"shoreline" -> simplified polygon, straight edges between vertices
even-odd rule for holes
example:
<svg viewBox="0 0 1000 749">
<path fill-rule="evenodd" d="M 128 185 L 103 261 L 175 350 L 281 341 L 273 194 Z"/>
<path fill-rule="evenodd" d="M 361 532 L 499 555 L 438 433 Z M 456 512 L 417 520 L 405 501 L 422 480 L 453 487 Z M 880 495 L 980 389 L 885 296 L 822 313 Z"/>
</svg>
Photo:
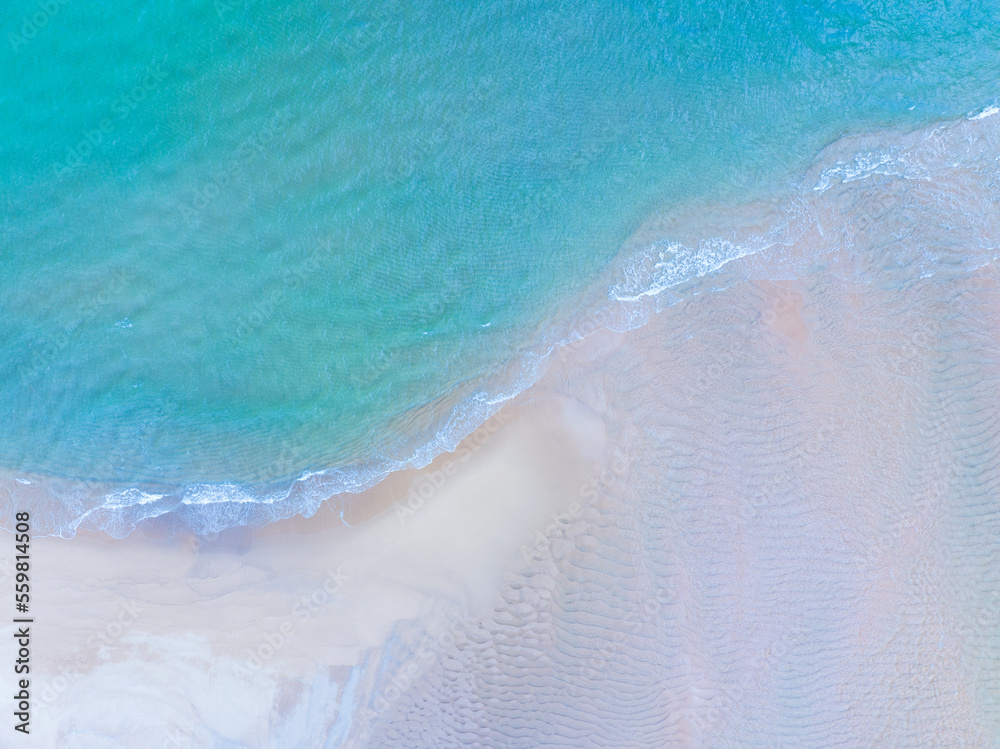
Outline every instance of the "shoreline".
<svg viewBox="0 0 1000 749">
<path fill-rule="evenodd" d="M 164 690 L 174 678 L 198 695 L 199 705 L 215 704 L 211 694 L 222 688 L 259 716 L 268 713 L 260 698 L 279 700 L 282 679 L 310 679 L 317 657 L 338 673 L 340 686 L 373 676 L 365 661 L 400 628 L 407 630 L 416 622 L 461 611 L 462 621 L 477 622 L 489 616 L 491 596 L 507 568 L 519 566 L 543 548 L 540 538 L 556 541 L 563 524 L 579 520 L 593 491 L 575 503 L 553 499 L 553 481 L 563 483 L 571 495 L 600 481 L 591 468 L 604 449 L 599 419 L 567 402 L 528 400 L 506 406 L 495 418 L 423 469 L 400 472 L 359 498 L 363 513 L 346 526 L 332 506 L 311 518 L 296 517 L 258 529 L 232 529 L 205 538 L 190 534 L 157 540 L 133 534 L 119 541 L 99 532 L 81 531 L 72 539 L 50 537 L 34 539 L 36 639 L 48 645 L 39 649 L 34 731 L 40 746 L 54 746 L 56 727 L 95 711 L 86 695 L 134 681 L 110 676 L 136 659 L 160 663 L 157 653 L 191 653 L 155 668 L 147 681 Z M 201 740 L 186 727 L 212 722 L 204 712 L 162 722 L 158 731 Z M 247 738 L 263 729 L 259 723 L 244 723 L 237 733 Z M 146 718 L 155 722 L 160 711 L 147 709 Z M 270 580 L 282 580 L 286 591 L 271 587 Z M 213 677 L 197 664 L 212 662 Z"/>
<path fill-rule="evenodd" d="M 833 266 L 850 279 L 874 278 L 879 272 L 864 255 L 829 249 L 838 242 L 851 243 L 850 227 L 839 227 L 835 210 L 845 201 L 865 201 L 876 211 L 901 197 L 890 182 L 923 179 L 928 168 L 951 169 L 939 174 L 973 182 L 978 178 L 960 169 L 962 159 L 977 159 L 997 137 L 996 108 L 987 107 L 977 115 L 909 131 L 880 131 L 842 136 L 818 155 L 791 193 L 738 206 L 687 206 L 651 213 L 623 244 L 610 268 L 544 327 L 547 331 L 482 382 L 484 387 L 456 402 L 431 439 L 415 439 L 408 459 L 380 465 L 350 466 L 313 472 L 298 479 L 264 485 L 212 484 L 185 486 L 178 490 L 34 476 L 5 476 L 2 495 L 8 521 L 17 507 L 38 507 L 42 516 L 57 518 L 42 533 L 61 535 L 86 530 L 104 530 L 118 538 L 137 532 L 155 536 L 202 531 L 211 536 L 229 526 L 261 528 L 305 514 L 325 516 L 338 496 L 345 514 L 353 516 L 369 497 L 379 507 L 382 483 L 394 484 L 447 453 L 447 446 L 461 442 L 457 435 L 488 420 L 533 386 L 564 350 L 603 330 L 624 331 L 647 325 L 657 313 L 703 294 L 746 281 L 798 277 L 818 262 Z M 234 497 L 203 504 L 186 499 L 192 490 Z M 339 475 L 368 488 L 344 492 L 328 486 Z M 949 272 L 950 257 L 928 260 L 930 272 Z M 1000 256 L 1000 249 L 962 262 L 990 263 Z M 883 156 L 868 164 L 874 144 L 880 144 Z M 802 252 L 801 247 L 824 248 L 817 258 Z M 484 419 L 470 412 L 470 408 L 493 413 Z M 684 281 L 671 280 L 680 271 Z M 163 513 L 163 501 L 173 506 Z"/>
<path fill-rule="evenodd" d="M 392 726 L 404 726 L 412 706 L 430 695 L 536 695 L 542 710 L 568 705 L 586 725 L 628 722 L 592 690 L 609 678 L 649 700 L 664 679 L 681 679 L 684 688 L 661 705 L 667 719 L 647 739 L 700 741 L 742 720 L 740 704 L 761 700 L 810 643 L 846 636 L 860 654 L 878 652 L 882 630 L 850 621 L 912 604 L 911 583 L 892 570 L 913 568 L 942 526 L 943 496 L 937 488 L 910 507 L 906 487 L 945 486 L 935 473 L 916 483 L 905 457 L 923 408 L 915 396 L 933 385 L 947 330 L 970 322 L 980 300 L 1000 299 L 1000 278 L 990 265 L 970 275 L 959 291 L 931 278 L 906 291 L 878 290 L 831 276 L 742 283 L 716 295 L 695 297 L 627 333 L 599 332 L 554 357 L 545 377 L 498 413 L 496 423 L 421 470 L 402 473 L 357 498 L 347 526 L 333 504 L 312 518 L 294 518 L 259 529 L 155 540 L 134 534 L 122 540 L 83 531 L 73 539 L 41 538 L 33 542 L 37 700 L 32 725 L 39 746 L 58 747 L 65 729 L 116 737 L 122 746 L 147 746 L 150 734 L 207 746 L 220 735 L 233 746 L 259 747 L 338 736 L 343 747 L 364 747 Z M 950 642 L 940 678 L 963 681 L 955 628 L 944 620 L 932 635 Z M 982 700 L 966 694 L 959 699 L 969 719 L 954 727 L 956 740 L 984 721 Z M 939 295 L 962 292 L 968 316 L 946 322 L 940 315 Z M 107 712 L 112 703 L 118 716 L 143 715 L 141 737 Z M 859 669 L 849 682 L 878 677 L 852 655 L 843 667 Z M 317 699 L 330 706 L 318 724 L 307 719 L 307 705 Z M 701 634 L 740 643 L 718 652 Z M 874 434 L 892 450 L 867 453 Z M 882 359 L 864 358 L 869 344 L 886 353 Z M 871 477 L 898 488 L 872 490 Z M 883 331 L 870 323 L 900 317 Z M 935 710 L 957 709 L 939 696 Z M 824 594 L 831 584 L 850 597 Z M 947 579 L 943 562 L 934 584 Z"/>
</svg>

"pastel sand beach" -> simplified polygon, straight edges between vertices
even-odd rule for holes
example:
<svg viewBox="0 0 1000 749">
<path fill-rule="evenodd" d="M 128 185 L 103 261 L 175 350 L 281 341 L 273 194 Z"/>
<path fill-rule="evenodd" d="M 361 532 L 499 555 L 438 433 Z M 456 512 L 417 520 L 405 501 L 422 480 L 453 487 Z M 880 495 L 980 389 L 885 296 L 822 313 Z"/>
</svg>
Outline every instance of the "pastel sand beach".
<svg viewBox="0 0 1000 749">
<path fill-rule="evenodd" d="M 2 92 L 32 91 L 5 149 L 0 499 L 8 532 L 31 512 L 31 734 L 0 728 L 0 746 L 75 747 L 988 747 L 1000 744 L 1000 543 L 996 489 L 1000 290 L 1000 109 L 996 108 L 996 33 L 983 17 L 873 6 L 756 8 L 486 6 L 467 10 L 389 5 L 363 13 L 346 7 L 162 4 L 139 19 L 65 4 L 16 49 Z M 125 21 L 163 34 L 99 68 Z M 3 533 L 4 593 L 14 611 L 14 532 Z M 79 102 L 59 98 L 67 77 L 97 75 Z M 22 624 L 2 625 L 8 643 Z"/>
</svg>

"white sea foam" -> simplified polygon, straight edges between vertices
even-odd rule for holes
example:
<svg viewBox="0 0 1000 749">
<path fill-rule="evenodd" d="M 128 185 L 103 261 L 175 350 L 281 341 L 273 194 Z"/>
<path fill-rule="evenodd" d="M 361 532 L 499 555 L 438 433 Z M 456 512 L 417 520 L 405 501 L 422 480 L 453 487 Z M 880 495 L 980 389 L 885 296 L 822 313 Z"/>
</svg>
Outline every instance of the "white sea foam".
<svg viewBox="0 0 1000 749">
<path fill-rule="evenodd" d="M 764 235 L 754 235 L 737 242 L 721 236 L 702 240 L 696 249 L 668 240 L 649 247 L 644 254 L 628 259 L 622 271 L 623 281 L 614 285 L 609 292 L 610 298 L 622 302 L 635 302 L 647 297 L 656 297 L 666 290 L 716 272 L 732 261 L 767 250 L 775 246 L 790 241 L 782 235 L 784 227 L 776 227 L 774 231 Z"/>
<path fill-rule="evenodd" d="M 223 483 L 149 489 L 95 485 L 46 484 L 54 499 L 37 514 L 37 531 L 71 537 L 78 527 L 99 528 L 124 537 L 142 523 L 171 514 L 199 533 L 216 532 L 232 525 L 259 525 L 300 514 L 308 518 L 328 499 L 364 491 L 394 471 L 422 467 L 457 445 L 505 404 L 539 379 L 557 348 L 603 328 L 628 329 L 642 325 L 650 315 L 684 297 L 751 278 L 788 277 L 818 263 L 838 268 L 856 281 L 891 278 L 894 269 L 917 265 L 919 278 L 957 267 L 969 269 L 994 261 L 1000 254 L 1000 120 L 993 105 L 976 116 L 907 134 L 883 132 L 845 138 L 823 152 L 795 190 L 748 211 L 734 211 L 728 220 L 715 209 L 709 222 L 688 221 L 682 230 L 665 231 L 623 254 L 586 308 L 541 331 L 534 346 L 516 354 L 503 370 L 456 402 L 437 428 L 415 438 L 409 457 L 315 470 L 264 486 Z M 13 507 L 21 490 L 8 491 L 8 508 Z M 951 227 L 944 235 L 938 229 L 942 224 Z M 863 227 L 879 225 L 874 234 Z"/>
<path fill-rule="evenodd" d="M 980 112 L 977 114 L 969 117 L 970 120 L 978 120 L 990 117 L 1000 112 L 1000 108 L 995 104 L 986 107 Z"/>
<path fill-rule="evenodd" d="M 142 506 L 152 504 L 163 498 L 164 494 L 147 493 L 135 487 L 130 487 L 120 491 L 110 493 L 107 497 L 103 505 L 104 509 L 117 509 L 136 506 Z"/>
</svg>

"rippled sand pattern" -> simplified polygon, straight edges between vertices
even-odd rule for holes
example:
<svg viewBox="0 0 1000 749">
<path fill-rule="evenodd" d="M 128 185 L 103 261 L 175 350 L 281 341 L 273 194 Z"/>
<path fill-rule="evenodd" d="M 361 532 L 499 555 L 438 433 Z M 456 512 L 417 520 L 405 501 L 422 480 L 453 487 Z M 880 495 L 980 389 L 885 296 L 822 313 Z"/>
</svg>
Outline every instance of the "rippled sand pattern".
<svg viewBox="0 0 1000 749">
<path fill-rule="evenodd" d="M 1000 737 L 998 438 L 998 274 L 989 266 L 968 277 L 919 281 L 903 291 L 851 284 L 821 273 L 783 284 L 745 284 L 674 307 L 606 352 L 600 376 L 565 359 L 551 370 L 543 387 L 582 402 L 608 423 L 607 460 L 599 498 L 564 497 L 584 505 L 581 515 L 553 532 L 505 583 L 493 617 L 461 630 L 457 644 L 374 725 L 371 746 L 610 747 L 731 746 L 994 746 Z"/>
<path fill-rule="evenodd" d="M 334 496 L 313 517 L 199 538 L 110 540 L 93 534 L 36 540 L 37 574 L 46 587 L 37 607 L 39 746 L 64 748 L 110 746 L 300 747 L 575 747 L 994 747 L 1000 744 L 1000 245 L 1000 117 L 961 121 L 904 136 L 876 134 L 835 143 L 789 201 L 724 210 L 688 224 L 673 215 L 651 218 L 634 239 L 650 253 L 628 267 L 615 307 L 634 329 L 615 333 L 602 328 L 601 308 L 562 347 L 551 353 L 544 376 L 461 443 L 421 471 L 401 472 L 366 494 Z M 719 250 L 700 277 L 673 286 L 670 278 L 702 257 L 683 248 Z"/>
</svg>

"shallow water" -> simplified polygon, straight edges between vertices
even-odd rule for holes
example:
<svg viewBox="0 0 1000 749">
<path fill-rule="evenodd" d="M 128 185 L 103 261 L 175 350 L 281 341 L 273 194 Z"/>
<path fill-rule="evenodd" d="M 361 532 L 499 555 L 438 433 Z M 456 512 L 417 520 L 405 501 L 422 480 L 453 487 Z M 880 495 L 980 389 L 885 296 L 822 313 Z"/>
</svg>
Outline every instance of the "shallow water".
<svg viewBox="0 0 1000 749">
<path fill-rule="evenodd" d="M 142 518 L 178 509 L 185 522 L 207 531 L 314 511 L 317 501 L 338 491 L 362 488 L 396 467 L 423 463 L 455 442 L 538 375 L 532 351 L 559 337 L 550 322 L 571 311 L 651 212 L 710 200 L 731 205 L 789 190 L 785 182 L 840 133 L 882 126 L 909 127 L 983 107 L 996 93 L 992 65 L 999 45 L 989 6 L 959 14 L 911 7 L 697 6 L 486 4 L 475 8 L 387 3 L 361 11 L 342 4 L 170 2 L 136 12 L 68 3 L 37 28 L 14 20 L 37 12 L 36 4 L 19 1 L 9 14 L 9 59 L 1 78 L 4 223 L 0 247 L 0 416 L 0 466 L 44 486 L 70 509 L 45 514 L 44 532 L 70 533 L 80 522 L 127 534 Z M 713 251 L 681 270 L 680 280 L 712 267 Z M 304 474 L 317 476 L 306 492 L 289 483 Z M 656 279 L 634 293 L 661 289 Z"/>
<path fill-rule="evenodd" d="M 390 656 L 395 667 L 377 681 L 373 728 L 360 746 L 816 746 L 992 746 L 1000 735 L 1000 691 L 996 501 L 1000 282 L 995 265 L 960 264 L 975 244 L 998 247 L 981 224 L 963 234 L 983 194 L 943 180 L 875 187 L 870 180 L 816 200 L 828 247 L 815 234 L 787 247 L 787 256 L 809 256 L 812 266 L 779 282 L 743 282 L 672 305 L 602 356 L 581 366 L 572 353 L 555 363 L 533 397 L 554 391 L 590 410 L 607 427 L 607 457 L 594 467 L 595 489 L 561 496 L 562 508 L 580 501 L 583 512 L 523 541 L 530 555 L 496 592 L 495 613 L 459 627 L 459 644 L 439 644 L 440 625 L 425 626 L 438 660 L 396 699 L 391 680 L 419 650 Z M 815 257 L 875 244 L 896 254 L 872 274 L 870 258 L 854 257 L 855 263 L 818 263 Z M 930 276 L 906 241 L 918 236 L 927 254 L 950 258 Z M 834 213 L 825 204 L 852 192 L 869 209 Z M 759 273 L 768 263 L 755 261 L 745 267 Z"/>
<path fill-rule="evenodd" d="M 993 8 L 742 7 L 496 4 L 465 8 L 385 4 L 361 14 L 330 4 L 172 3 L 131 13 L 67 3 L 12 54 L 0 80 L 4 223 L 0 244 L 0 498 L 5 516 L 31 508 L 34 540 L 36 745 L 48 747 L 326 747 L 995 746 L 1000 740 L 1000 581 L 996 492 L 1000 289 L 1000 135 Z M 499 437 L 479 440 L 474 430 L 507 401 Z M 385 473 L 435 460 L 424 474 L 400 473 L 362 494 Z"/>
<path fill-rule="evenodd" d="M 441 467 L 397 491 L 382 514 L 349 529 L 330 511 L 295 530 L 227 532 L 179 546 L 142 540 L 44 539 L 41 574 L 54 591 L 39 613 L 39 633 L 55 645 L 39 668 L 45 746 L 148 746 L 149 736 L 210 747 L 671 746 L 993 746 L 1000 735 L 1000 626 L 996 489 L 1000 290 L 995 219 L 998 117 L 964 120 L 904 136 L 887 131 L 835 144 L 808 173 L 795 200 L 704 211 L 701 238 L 713 248 L 772 240 L 769 248 L 732 260 L 696 283 L 613 305 L 628 333 L 597 332 L 554 351 L 542 379 L 516 399 L 518 419 L 452 473 Z M 696 218 L 664 215 L 652 219 L 632 240 L 640 247 L 666 225 L 676 243 L 697 246 Z M 144 610 L 104 648 L 93 641 L 131 598 Z M 605 319 L 600 310 L 566 325 L 582 334 Z M 640 268 L 628 265 L 612 270 L 621 289 Z M 87 569 L 68 564 L 81 544 L 87 548 Z M 123 557 L 137 562 L 127 581 L 116 576 Z M 240 710 L 224 709 L 219 694 L 238 700 Z M 302 601 L 316 601 L 309 615 L 296 616 Z M 650 275 L 671 270 L 654 263 L 642 266 Z"/>
</svg>

